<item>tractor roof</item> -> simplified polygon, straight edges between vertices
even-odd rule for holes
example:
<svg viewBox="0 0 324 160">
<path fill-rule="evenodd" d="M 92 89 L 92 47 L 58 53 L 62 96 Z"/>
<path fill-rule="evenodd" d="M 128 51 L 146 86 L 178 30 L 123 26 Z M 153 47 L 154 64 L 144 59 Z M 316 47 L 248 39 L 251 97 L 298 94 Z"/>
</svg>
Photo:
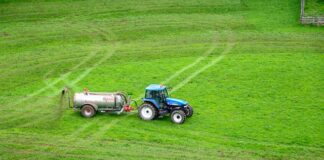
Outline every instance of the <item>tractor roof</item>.
<svg viewBox="0 0 324 160">
<path fill-rule="evenodd" d="M 163 90 L 167 87 L 165 86 L 156 84 L 153 84 L 149 85 L 147 88 L 146 86 L 146 90 Z"/>
</svg>

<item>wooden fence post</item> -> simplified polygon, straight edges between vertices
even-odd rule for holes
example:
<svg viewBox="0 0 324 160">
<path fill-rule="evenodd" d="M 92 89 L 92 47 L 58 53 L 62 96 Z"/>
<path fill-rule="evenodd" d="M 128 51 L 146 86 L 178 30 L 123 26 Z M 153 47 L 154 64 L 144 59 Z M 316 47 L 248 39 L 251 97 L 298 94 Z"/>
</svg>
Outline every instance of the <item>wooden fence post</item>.
<svg viewBox="0 0 324 160">
<path fill-rule="evenodd" d="M 304 10 L 305 4 L 305 0 L 301 0 L 301 9 L 300 18 L 304 17 Z"/>
</svg>

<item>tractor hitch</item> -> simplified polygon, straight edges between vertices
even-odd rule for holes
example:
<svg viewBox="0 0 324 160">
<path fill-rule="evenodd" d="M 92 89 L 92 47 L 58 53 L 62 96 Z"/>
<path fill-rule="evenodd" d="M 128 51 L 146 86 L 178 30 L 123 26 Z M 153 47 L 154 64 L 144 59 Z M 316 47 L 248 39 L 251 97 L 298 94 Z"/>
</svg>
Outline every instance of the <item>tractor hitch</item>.
<svg viewBox="0 0 324 160">
<path fill-rule="evenodd" d="M 127 105 L 125 106 L 124 107 L 124 111 L 127 112 L 132 112 L 130 111 L 134 110 L 131 106 Z"/>
</svg>

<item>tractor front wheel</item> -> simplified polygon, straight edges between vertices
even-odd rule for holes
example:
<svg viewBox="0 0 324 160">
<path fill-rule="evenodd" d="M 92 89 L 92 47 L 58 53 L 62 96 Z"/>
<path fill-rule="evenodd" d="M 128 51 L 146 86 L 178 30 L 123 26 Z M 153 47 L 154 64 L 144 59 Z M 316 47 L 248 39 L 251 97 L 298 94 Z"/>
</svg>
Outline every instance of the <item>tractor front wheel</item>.
<svg viewBox="0 0 324 160">
<path fill-rule="evenodd" d="M 184 123 L 185 122 L 186 116 L 185 112 L 181 110 L 175 110 L 173 111 L 172 111 L 171 115 L 171 119 L 173 123 L 180 124 Z"/>
<path fill-rule="evenodd" d="M 96 113 L 95 109 L 90 105 L 84 105 L 81 110 L 81 113 L 84 117 L 89 118 L 93 117 Z"/>
<path fill-rule="evenodd" d="M 149 103 L 145 103 L 141 105 L 138 111 L 139 117 L 141 117 L 141 119 L 146 120 L 152 120 L 156 117 L 157 113 L 157 111 L 153 105 Z"/>
<path fill-rule="evenodd" d="M 189 104 L 187 108 L 186 111 L 187 109 L 186 116 L 187 118 L 188 116 L 188 118 L 192 116 L 193 114 L 193 109 Z"/>
</svg>

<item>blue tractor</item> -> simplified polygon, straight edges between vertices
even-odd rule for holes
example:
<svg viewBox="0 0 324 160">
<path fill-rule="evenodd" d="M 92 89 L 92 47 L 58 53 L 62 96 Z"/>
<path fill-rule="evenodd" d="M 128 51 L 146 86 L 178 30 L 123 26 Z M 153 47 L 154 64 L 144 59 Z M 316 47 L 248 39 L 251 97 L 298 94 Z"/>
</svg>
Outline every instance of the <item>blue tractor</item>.
<svg viewBox="0 0 324 160">
<path fill-rule="evenodd" d="M 167 87 L 162 85 L 152 84 L 147 87 L 145 92 L 145 96 L 143 99 L 143 103 L 138 109 L 138 113 L 140 118 L 144 120 L 152 120 L 158 117 L 162 117 L 169 114 L 171 117 L 172 122 L 179 124 L 181 124 L 185 122 L 185 120 L 193 115 L 193 108 L 186 101 L 169 97 L 168 94 Z"/>
</svg>

